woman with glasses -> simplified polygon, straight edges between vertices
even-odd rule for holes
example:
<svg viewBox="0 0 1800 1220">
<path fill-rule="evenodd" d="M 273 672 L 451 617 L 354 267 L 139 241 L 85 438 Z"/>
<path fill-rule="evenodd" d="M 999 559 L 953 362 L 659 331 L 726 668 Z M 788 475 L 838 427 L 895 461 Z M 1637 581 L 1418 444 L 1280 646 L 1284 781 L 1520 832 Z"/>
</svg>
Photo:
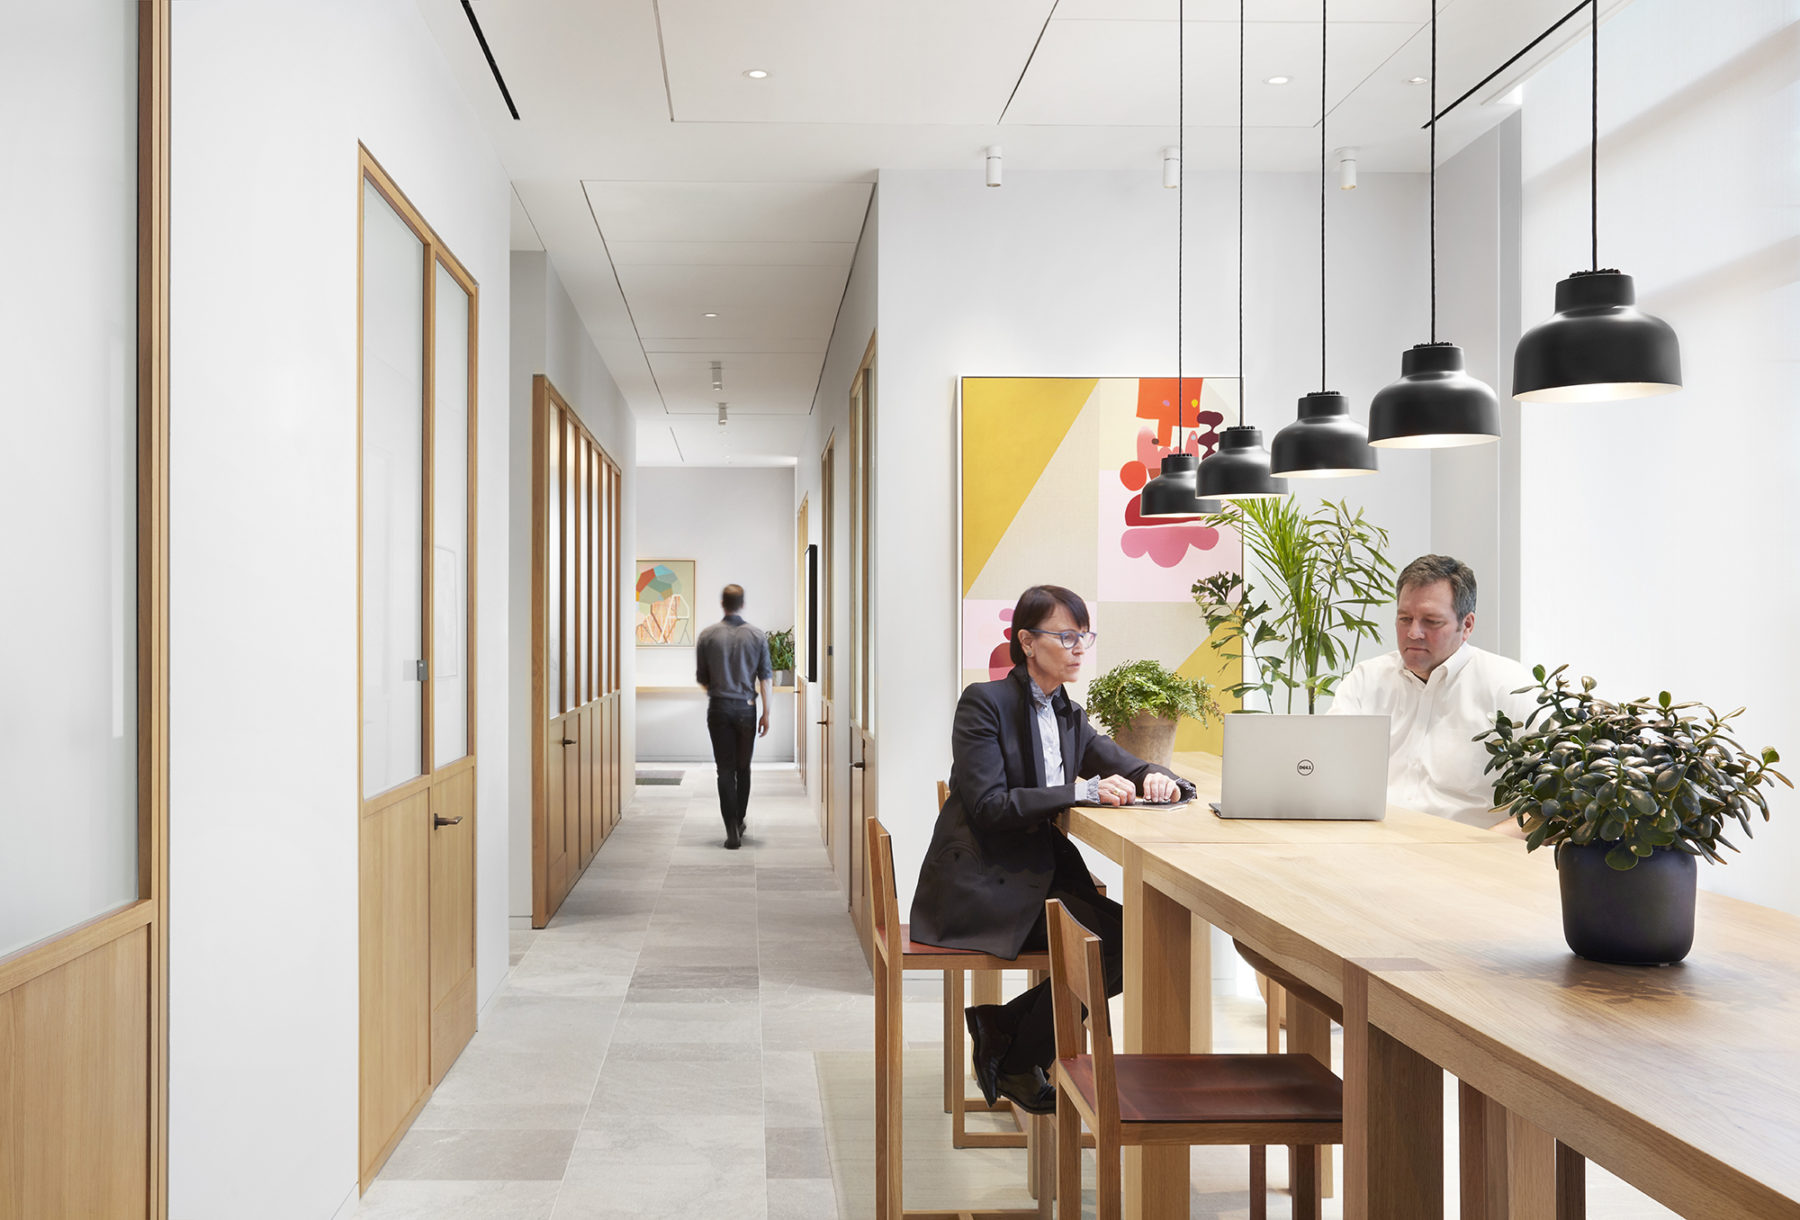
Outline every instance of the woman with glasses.
<svg viewBox="0 0 1800 1220">
<path fill-rule="evenodd" d="M 1083 599 L 1065 587 L 1042 585 L 1025 590 L 1014 609 L 1010 650 L 1014 669 L 1001 680 L 971 684 L 961 697 L 954 719 L 950 787 L 922 867 L 911 911 L 910 937 L 922 943 L 980 951 L 1013 960 L 1021 951 L 1046 949 L 1045 900 L 1059 898 L 1077 919 L 1101 938 L 1109 996 L 1122 990 L 1122 918 L 1120 905 L 1099 894 L 1078 851 L 1054 821 L 1059 813 L 1075 803 L 1122 805 L 1138 798 L 1159 804 L 1193 796 L 1193 787 L 1162 768 L 1140 760 L 1091 727 L 1083 709 L 1069 699 L 1063 684 L 1076 678 L 1095 637 Z M 1046 1075 L 1055 1053 L 1048 982 L 1004 1004 L 967 1008 L 975 1077 L 990 1105 L 1002 1094 L 1034 1114 L 1054 1112 L 1054 1091 Z"/>
</svg>

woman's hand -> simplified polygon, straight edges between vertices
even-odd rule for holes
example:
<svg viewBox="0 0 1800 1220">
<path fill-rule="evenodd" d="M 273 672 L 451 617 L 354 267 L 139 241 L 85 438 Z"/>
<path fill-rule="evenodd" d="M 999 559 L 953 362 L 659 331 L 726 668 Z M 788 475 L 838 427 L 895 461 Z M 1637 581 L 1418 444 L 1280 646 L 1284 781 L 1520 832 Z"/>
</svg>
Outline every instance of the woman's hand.
<svg viewBox="0 0 1800 1220">
<path fill-rule="evenodd" d="M 1144 783 L 1144 800 L 1162 803 L 1171 802 L 1179 798 L 1180 792 L 1177 782 L 1172 778 L 1159 772 L 1150 772 L 1146 777 Z"/>
<path fill-rule="evenodd" d="M 1120 806 L 1128 804 L 1136 798 L 1136 788 L 1127 778 L 1117 775 L 1100 778 L 1098 786 L 1098 799 L 1103 805 Z"/>
</svg>

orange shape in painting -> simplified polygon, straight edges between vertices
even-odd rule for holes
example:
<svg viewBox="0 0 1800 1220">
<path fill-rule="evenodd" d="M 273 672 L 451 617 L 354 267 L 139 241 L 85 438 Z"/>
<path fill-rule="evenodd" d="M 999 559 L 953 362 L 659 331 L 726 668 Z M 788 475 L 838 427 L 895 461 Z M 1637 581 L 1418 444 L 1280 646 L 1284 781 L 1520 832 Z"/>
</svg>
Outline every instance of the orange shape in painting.
<svg viewBox="0 0 1800 1220">
<path fill-rule="evenodd" d="M 1177 421 L 1175 405 L 1179 379 L 1169 378 L 1144 378 L 1139 380 L 1136 417 L 1154 422 L 1156 430 L 1156 444 L 1168 448 Z M 1186 399 L 1181 412 L 1180 426 L 1185 429 L 1194 429 L 1198 426 L 1199 406 L 1203 378 L 1180 378 L 1179 386 Z"/>
</svg>

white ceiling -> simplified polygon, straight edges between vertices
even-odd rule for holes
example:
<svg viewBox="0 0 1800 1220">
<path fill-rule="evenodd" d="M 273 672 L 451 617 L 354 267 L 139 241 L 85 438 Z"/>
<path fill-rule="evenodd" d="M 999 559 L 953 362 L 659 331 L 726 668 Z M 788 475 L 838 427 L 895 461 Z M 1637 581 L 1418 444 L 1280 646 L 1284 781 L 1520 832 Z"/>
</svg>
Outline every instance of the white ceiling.
<svg viewBox="0 0 1800 1220">
<path fill-rule="evenodd" d="M 1159 170 L 1161 146 L 1176 142 L 1176 25 L 1172 0 L 473 0 L 474 9 L 522 117 L 509 117 L 458 0 L 416 0 L 472 106 L 486 124 L 514 183 L 513 248 L 546 251 L 639 422 L 639 461 L 704 465 L 789 463 L 797 453 L 878 169 L 982 169 L 982 148 L 1001 142 L 1009 169 Z M 1356 147 L 1363 171 L 1425 169 L 1427 92 L 1406 80 L 1429 72 L 1428 0 L 1338 0 L 1330 5 L 1327 141 Z M 1317 166 L 1320 43 L 1317 0 L 1247 0 L 1246 164 L 1254 171 Z M 1231 0 L 1183 0 L 1187 165 L 1203 169 L 1234 167 L 1237 147 L 1238 4 Z M 1458 96 L 1567 11 L 1570 0 L 1439 0 L 1439 104 Z M 1509 112 L 1500 97 L 1584 31 L 1579 17 L 1447 118 L 1439 128 L 1439 158 L 1449 156 Z M 711 390 L 711 361 L 722 362 L 724 390 Z M 731 402 L 729 425 L 715 424 L 719 400 Z M 1607 13 L 1630 0 L 1600 0 Z"/>
</svg>

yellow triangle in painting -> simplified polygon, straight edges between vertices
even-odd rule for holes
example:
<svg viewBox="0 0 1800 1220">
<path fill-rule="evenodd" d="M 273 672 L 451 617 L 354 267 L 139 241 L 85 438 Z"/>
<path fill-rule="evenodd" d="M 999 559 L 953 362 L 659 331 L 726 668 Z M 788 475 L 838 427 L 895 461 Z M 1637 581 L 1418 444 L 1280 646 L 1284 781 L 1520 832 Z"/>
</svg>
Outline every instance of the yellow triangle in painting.
<svg viewBox="0 0 1800 1220">
<path fill-rule="evenodd" d="M 1240 700 L 1223 688 L 1241 680 L 1242 662 L 1224 659 L 1212 648 L 1210 637 L 1191 653 L 1175 671 L 1183 676 L 1204 679 L 1214 687 L 1213 696 L 1223 714 L 1240 708 Z M 1196 721 L 1184 719 L 1179 722 L 1175 746 L 1178 751 L 1203 751 L 1214 754 L 1222 754 L 1223 729 L 1220 717 L 1212 717 L 1204 728 Z M 1228 632 L 1221 631 L 1211 638 L 1229 636 Z M 1235 643 L 1231 650 L 1238 651 Z"/>
<path fill-rule="evenodd" d="M 962 381 L 962 439 L 963 597 L 969 591 L 1094 390 L 1098 379 L 1050 378 L 967 378 Z"/>
</svg>

